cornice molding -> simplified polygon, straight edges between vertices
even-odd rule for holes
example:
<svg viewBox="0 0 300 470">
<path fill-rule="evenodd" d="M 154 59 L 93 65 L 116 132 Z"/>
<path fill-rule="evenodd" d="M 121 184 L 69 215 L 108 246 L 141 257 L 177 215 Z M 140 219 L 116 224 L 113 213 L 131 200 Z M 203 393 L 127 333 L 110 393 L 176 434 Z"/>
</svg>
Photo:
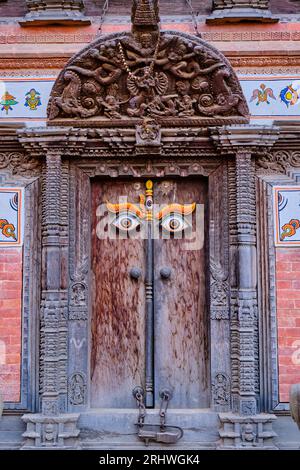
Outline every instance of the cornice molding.
<svg viewBox="0 0 300 470">
<path fill-rule="evenodd" d="M 280 128 L 273 126 L 262 126 L 249 124 L 251 125 L 236 125 L 210 128 L 211 138 L 216 148 L 219 152 L 234 153 L 241 152 L 254 154 L 264 152 L 266 148 L 268 149 L 272 147 L 279 138 Z"/>
</svg>

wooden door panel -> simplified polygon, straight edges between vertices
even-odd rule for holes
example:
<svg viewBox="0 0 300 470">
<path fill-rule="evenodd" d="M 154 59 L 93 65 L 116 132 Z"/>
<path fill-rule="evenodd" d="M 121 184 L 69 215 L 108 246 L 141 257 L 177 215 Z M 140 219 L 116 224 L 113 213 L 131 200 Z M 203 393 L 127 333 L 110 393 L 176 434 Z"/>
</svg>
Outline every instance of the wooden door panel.
<svg viewBox="0 0 300 470">
<path fill-rule="evenodd" d="M 144 241 L 139 239 L 127 239 L 123 240 L 99 239 L 96 232 L 97 223 L 102 219 L 95 215 L 99 204 L 108 202 L 117 203 L 120 196 L 127 196 L 130 202 L 138 202 L 140 192 L 144 190 L 141 184 L 128 181 L 123 182 L 95 180 L 92 185 L 92 275 L 93 279 L 92 320 L 91 375 L 91 406 L 96 407 L 118 407 L 123 408 L 135 406 L 131 392 L 135 385 L 144 385 L 145 363 L 144 353 L 145 345 L 145 292 L 143 280 L 143 275 L 139 281 L 131 279 L 129 272 L 132 267 L 137 267 L 145 271 Z"/>
<path fill-rule="evenodd" d="M 154 242 L 154 264 L 155 268 L 154 283 L 155 313 L 155 393 L 157 405 L 159 398 L 158 393 L 161 388 L 166 387 L 174 390 L 174 395 L 171 402 L 172 407 L 182 408 L 186 407 L 197 408 L 209 406 L 208 374 L 209 365 L 206 293 L 205 248 L 193 250 L 186 250 L 186 239 L 172 239 L 166 240 L 160 238 Z M 175 202 L 182 204 L 195 203 L 205 204 L 207 200 L 206 182 L 198 179 L 163 182 L 155 186 L 155 203 L 162 204 L 169 204 Z M 171 278 L 166 280 L 161 279 L 160 270 L 165 267 L 172 269 Z M 193 230 L 195 230 L 195 213 L 193 219 Z"/>
<path fill-rule="evenodd" d="M 145 192 L 145 182 L 101 180 L 95 180 L 92 186 L 92 256 L 93 298 L 91 364 L 91 406 L 96 407 L 118 407 L 123 408 L 135 406 L 131 393 L 135 385 L 145 385 L 145 287 L 144 283 L 146 252 L 146 241 L 138 237 L 121 240 L 99 238 L 95 230 L 100 219 L 96 215 L 99 204 L 108 202 L 117 203 L 120 196 L 127 196 L 129 202 L 138 203 L 140 194 Z M 159 390 L 166 386 L 175 392 L 170 406 L 178 408 L 201 408 L 209 406 L 209 375 L 208 328 L 206 298 L 205 245 L 200 249 L 186 250 L 186 239 L 178 240 L 172 238 L 168 240 L 160 238 L 154 240 L 154 279 L 155 323 L 154 366 L 156 406 L 159 406 Z M 168 204 L 176 202 L 181 204 L 196 203 L 205 204 L 207 200 L 206 180 L 183 179 L 176 181 L 154 181 L 154 204 Z M 142 272 L 141 278 L 137 281 L 131 279 L 129 272 L 131 267 L 139 267 Z M 162 280 L 160 272 L 163 267 L 171 268 L 172 274 L 170 280 Z M 193 218 L 193 230 L 195 231 L 195 214 Z"/>
</svg>

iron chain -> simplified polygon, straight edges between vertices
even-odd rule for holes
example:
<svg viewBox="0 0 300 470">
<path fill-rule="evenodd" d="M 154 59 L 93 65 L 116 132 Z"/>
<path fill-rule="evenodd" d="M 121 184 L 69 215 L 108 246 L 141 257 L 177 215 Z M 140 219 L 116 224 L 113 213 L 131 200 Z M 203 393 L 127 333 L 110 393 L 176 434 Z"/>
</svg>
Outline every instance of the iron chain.
<svg viewBox="0 0 300 470">
<path fill-rule="evenodd" d="M 201 38 L 201 34 L 198 28 L 198 24 L 196 15 L 193 9 L 192 2 L 192 0 L 186 0 L 186 2 L 190 10 L 190 13 L 192 17 L 194 28 L 196 35 Z"/>
<path fill-rule="evenodd" d="M 144 398 L 142 394 L 140 393 L 136 393 L 135 398 L 136 398 L 139 411 L 138 422 L 138 426 L 143 428 L 145 419 L 146 414 L 146 410 L 144 402 Z"/>
<path fill-rule="evenodd" d="M 99 28 L 98 31 L 98 35 L 101 35 L 102 33 L 102 29 L 105 18 L 109 7 L 109 0 L 105 0 L 103 6 L 101 15 Z"/>
<path fill-rule="evenodd" d="M 167 410 L 169 402 L 171 398 L 170 394 L 166 391 L 162 391 L 160 397 L 161 395 L 161 401 L 160 414 L 159 412 L 160 418 L 160 427 L 162 431 L 163 431 L 165 427 L 166 417 Z"/>
</svg>

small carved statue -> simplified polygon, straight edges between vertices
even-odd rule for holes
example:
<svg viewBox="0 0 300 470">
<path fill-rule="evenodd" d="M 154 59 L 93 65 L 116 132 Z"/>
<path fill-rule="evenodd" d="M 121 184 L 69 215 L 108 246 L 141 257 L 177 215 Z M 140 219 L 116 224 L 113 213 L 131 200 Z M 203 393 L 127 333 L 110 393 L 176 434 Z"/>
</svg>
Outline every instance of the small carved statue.
<svg viewBox="0 0 300 470">
<path fill-rule="evenodd" d="M 57 438 L 57 432 L 56 425 L 50 423 L 46 423 L 43 428 L 42 441 L 43 439 L 43 445 L 48 446 L 52 446 L 56 444 Z"/>
<path fill-rule="evenodd" d="M 193 116 L 195 113 L 195 109 L 194 111 L 193 105 L 196 101 L 197 100 L 193 99 L 188 95 L 184 95 L 180 101 L 178 101 L 179 116 L 182 117 L 186 117 Z"/>
<path fill-rule="evenodd" d="M 102 105 L 104 108 L 104 115 L 110 119 L 121 119 L 120 109 L 120 105 L 124 103 L 125 102 L 120 102 L 112 95 L 107 95 L 104 101 L 100 96 L 99 101 Z"/>
<path fill-rule="evenodd" d="M 223 374 L 219 372 L 216 376 L 215 381 L 213 385 L 214 399 L 214 403 L 218 405 L 227 405 L 229 402 L 229 381 L 227 377 Z"/>
<path fill-rule="evenodd" d="M 84 285 L 80 283 L 77 283 L 73 285 L 72 290 L 72 298 L 73 304 L 77 305 L 81 305 L 85 303 L 86 298 L 85 297 L 85 287 Z"/>
<path fill-rule="evenodd" d="M 156 140 L 159 134 L 160 127 L 159 126 L 154 119 L 149 118 L 145 118 L 143 121 L 142 125 L 138 127 L 138 133 L 141 139 L 146 142 L 152 141 Z"/>
<path fill-rule="evenodd" d="M 242 441 L 241 445 L 244 446 L 249 446 L 247 447 L 255 446 L 257 445 L 256 440 L 257 436 L 254 430 L 253 424 L 248 423 L 243 426 L 241 435 Z"/>
<path fill-rule="evenodd" d="M 71 381 L 70 390 L 70 402 L 74 405 L 80 405 L 84 403 L 85 391 L 85 386 L 84 381 L 81 375 L 79 374 L 74 374 Z"/>
</svg>

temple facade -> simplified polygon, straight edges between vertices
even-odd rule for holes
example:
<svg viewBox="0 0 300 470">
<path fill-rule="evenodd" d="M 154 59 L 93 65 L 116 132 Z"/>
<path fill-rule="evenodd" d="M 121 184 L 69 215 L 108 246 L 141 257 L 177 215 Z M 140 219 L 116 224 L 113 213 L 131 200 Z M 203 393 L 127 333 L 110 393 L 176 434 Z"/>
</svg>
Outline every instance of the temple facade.
<svg viewBox="0 0 300 470">
<path fill-rule="evenodd" d="M 300 382 L 300 12 L 298 0 L 133 1 L 53 0 L 0 0 L 0 395 L 4 410 L 0 422 L 0 449 L 141 449 L 148 444 L 150 449 L 298 449 L 300 434 L 290 414 L 289 395 L 291 386 Z"/>
</svg>

